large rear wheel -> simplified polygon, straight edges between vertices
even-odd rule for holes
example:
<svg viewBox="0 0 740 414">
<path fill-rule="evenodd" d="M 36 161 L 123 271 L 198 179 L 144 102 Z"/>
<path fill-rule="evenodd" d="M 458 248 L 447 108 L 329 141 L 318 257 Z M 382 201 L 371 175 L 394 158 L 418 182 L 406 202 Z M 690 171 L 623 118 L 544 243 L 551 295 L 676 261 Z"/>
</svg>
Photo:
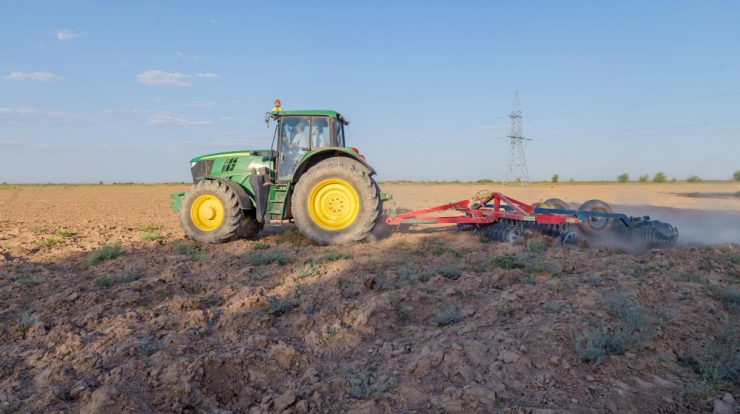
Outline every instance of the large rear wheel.
<svg viewBox="0 0 740 414">
<path fill-rule="evenodd" d="M 181 224 L 187 236 L 197 241 L 205 243 L 219 243 L 227 241 L 239 236 L 240 225 L 243 219 L 243 215 L 238 203 L 237 195 L 227 186 L 215 180 L 206 180 L 196 184 L 185 194 L 180 211 L 180 218 Z"/>
<path fill-rule="evenodd" d="M 367 169 L 361 163 L 349 158 L 341 157 L 320 161 L 301 176 L 295 187 L 291 200 L 291 210 L 297 228 L 308 238 L 320 244 L 329 245 L 343 244 L 364 239 L 376 224 L 382 210 L 378 187 Z"/>
</svg>

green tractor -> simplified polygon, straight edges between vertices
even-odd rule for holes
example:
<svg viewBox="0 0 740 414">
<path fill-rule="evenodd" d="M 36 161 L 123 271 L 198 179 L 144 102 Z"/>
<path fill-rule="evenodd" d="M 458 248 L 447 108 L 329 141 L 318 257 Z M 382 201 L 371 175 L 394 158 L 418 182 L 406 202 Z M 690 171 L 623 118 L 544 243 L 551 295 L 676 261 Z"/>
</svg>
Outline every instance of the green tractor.
<svg viewBox="0 0 740 414">
<path fill-rule="evenodd" d="M 238 238 L 254 237 L 266 224 L 280 224 L 293 221 L 300 232 L 313 241 L 325 245 L 343 244 L 364 239 L 373 229 L 382 212 L 382 201 L 388 197 L 381 192 L 373 177 L 375 172 L 356 148 L 345 146 L 345 127 L 349 124 L 340 113 L 329 110 L 283 110 L 278 99 L 273 110 L 267 113 L 265 119 L 268 127 L 273 120 L 276 124 L 272 150 L 244 150 L 203 155 L 192 159 L 190 165 L 194 185 L 189 191 L 172 194 L 171 210 L 179 213 L 180 221 L 187 236 L 199 242 L 218 243 Z"/>
</svg>

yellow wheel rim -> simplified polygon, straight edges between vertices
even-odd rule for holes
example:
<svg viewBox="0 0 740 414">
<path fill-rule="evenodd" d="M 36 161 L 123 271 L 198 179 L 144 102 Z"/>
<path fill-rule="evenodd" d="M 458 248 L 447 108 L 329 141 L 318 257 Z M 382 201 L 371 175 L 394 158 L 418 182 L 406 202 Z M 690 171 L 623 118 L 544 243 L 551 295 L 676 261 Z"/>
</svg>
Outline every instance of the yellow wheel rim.
<svg viewBox="0 0 740 414">
<path fill-rule="evenodd" d="M 207 193 L 196 198 L 192 204 L 190 210 L 190 215 L 192 223 L 200 230 L 206 232 L 212 231 L 219 227 L 223 221 L 224 215 L 224 207 L 220 200 L 214 196 Z"/>
<path fill-rule="evenodd" d="M 347 182 L 341 179 L 335 178 L 324 180 L 314 186 L 310 193 L 308 200 L 308 209 L 311 219 L 320 227 L 326 230 L 337 231 L 345 228 L 354 222 L 359 212 L 360 203 L 358 195 L 355 189 Z"/>
</svg>

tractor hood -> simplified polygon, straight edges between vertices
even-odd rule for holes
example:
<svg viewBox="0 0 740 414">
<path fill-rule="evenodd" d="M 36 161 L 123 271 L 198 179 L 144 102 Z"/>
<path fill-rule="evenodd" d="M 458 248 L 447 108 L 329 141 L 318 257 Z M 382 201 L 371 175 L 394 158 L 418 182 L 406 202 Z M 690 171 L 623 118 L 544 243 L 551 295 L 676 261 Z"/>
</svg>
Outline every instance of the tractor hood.
<svg viewBox="0 0 740 414">
<path fill-rule="evenodd" d="M 203 155 L 196 157 L 191 160 L 191 163 L 195 162 L 215 159 L 220 158 L 231 157 L 231 158 L 235 157 L 254 156 L 269 157 L 274 156 L 273 151 L 266 149 L 262 149 L 258 150 L 242 150 L 222 152 Z"/>
</svg>

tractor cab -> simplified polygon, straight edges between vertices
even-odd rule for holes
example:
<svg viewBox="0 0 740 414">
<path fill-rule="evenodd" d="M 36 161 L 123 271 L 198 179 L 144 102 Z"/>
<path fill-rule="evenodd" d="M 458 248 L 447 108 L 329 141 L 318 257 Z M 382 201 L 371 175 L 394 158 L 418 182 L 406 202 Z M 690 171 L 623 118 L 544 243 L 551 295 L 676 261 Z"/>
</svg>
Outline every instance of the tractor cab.
<svg viewBox="0 0 740 414">
<path fill-rule="evenodd" d="M 324 151 L 332 148 L 336 149 L 345 150 L 345 143 L 344 126 L 349 124 L 339 113 L 329 110 L 302 110 L 286 111 L 273 109 L 271 113 L 267 114 L 266 120 L 268 124 L 273 119 L 276 123 L 275 136 L 276 148 L 278 155 L 276 170 L 276 180 L 281 181 L 292 181 L 299 165 L 307 156 L 319 151 Z"/>
</svg>

